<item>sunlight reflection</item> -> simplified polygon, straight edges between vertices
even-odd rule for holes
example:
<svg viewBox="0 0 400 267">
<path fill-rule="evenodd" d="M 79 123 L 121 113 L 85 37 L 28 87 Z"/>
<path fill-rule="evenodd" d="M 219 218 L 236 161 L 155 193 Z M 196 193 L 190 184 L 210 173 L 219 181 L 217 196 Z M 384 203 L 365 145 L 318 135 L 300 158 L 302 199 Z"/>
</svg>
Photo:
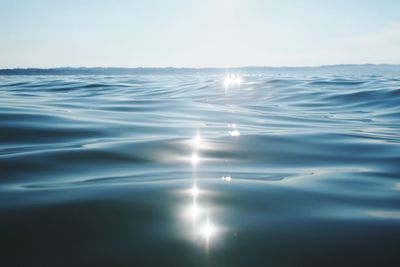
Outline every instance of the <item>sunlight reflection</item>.
<svg viewBox="0 0 400 267">
<path fill-rule="evenodd" d="M 199 132 L 197 132 L 191 137 L 187 139 L 182 142 L 183 143 L 191 148 L 193 153 L 196 152 L 200 152 L 198 151 L 205 150 L 215 148 L 215 142 L 213 142 L 207 139 Z"/>
<path fill-rule="evenodd" d="M 229 131 L 229 134 L 232 136 L 240 136 L 240 132 L 237 130 L 232 130 L 234 131 Z"/>
<path fill-rule="evenodd" d="M 190 192 L 193 197 L 193 198 L 197 198 L 199 194 L 199 191 L 197 187 L 196 186 L 195 184 L 191 189 Z"/>
<path fill-rule="evenodd" d="M 206 242 L 208 242 L 210 238 L 214 235 L 216 230 L 215 228 L 210 222 L 209 218 L 207 218 L 207 220 L 201 231 L 202 236 L 208 241 Z"/>
<path fill-rule="evenodd" d="M 232 124 L 231 126 L 232 130 L 230 132 L 229 130 L 229 135 L 232 136 L 240 136 L 240 133 L 238 129 L 237 128 L 236 124 Z"/>
<path fill-rule="evenodd" d="M 200 160 L 199 155 L 198 157 L 197 153 L 193 153 L 190 159 L 190 160 L 192 163 L 192 165 L 196 166 Z"/>
<path fill-rule="evenodd" d="M 200 214 L 200 210 L 196 202 L 194 201 L 189 211 L 189 213 L 193 220 L 195 220 L 198 216 Z"/>
<path fill-rule="evenodd" d="M 186 217 L 191 219 L 193 223 L 192 226 L 192 233 L 194 238 L 201 238 L 205 239 L 207 249 L 209 245 L 209 240 L 214 236 L 217 229 L 215 225 L 211 223 L 208 215 L 211 207 L 204 206 L 199 204 L 199 198 L 202 192 L 194 183 L 190 189 L 186 190 L 186 194 L 187 193 L 191 195 L 192 203 L 186 208 L 184 212 Z M 223 178 L 230 180 L 230 176 L 228 176 Z M 198 224 L 198 222 L 202 222 L 202 224 Z"/>
<path fill-rule="evenodd" d="M 398 211 L 392 211 L 379 210 L 375 211 L 368 211 L 367 214 L 372 217 L 382 218 L 389 219 L 400 219 L 400 212 Z"/>
<path fill-rule="evenodd" d="M 198 148 L 201 146 L 202 142 L 202 138 L 198 132 L 197 135 L 193 138 L 192 142 L 195 147 Z"/>
<path fill-rule="evenodd" d="M 204 204 L 200 199 L 204 192 L 197 187 L 197 172 L 198 174 L 197 164 L 202 160 L 198 154 L 204 147 L 206 145 L 198 130 L 194 138 L 184 141 L 192 147 L 192 155 L 186 160 L 190 161 L 193 167 L 192 178 L 192 187 L 184 191 L 191 196 L 191 204 L 184 209 L 184 216 L 191 219 L 192 225 L 191 223 L 190 237 L 192 241 L 197 243 L 201 240 L 200 244 L 205 244 L 206 255 L 208 253 L 210 245 L 210 240 L 215 235 L 216 229 L 215 225 L 210 222 L 209 212 L 214 208 Z M 240 77 L 232 76 L 232 83 L 240 83 Z M 231 176 L 223 177 L 227 181 L 231 181 Z"/>
<path fill-rule="evenodd" d="M 191 195 L 192 199 L 192 203 L 185 211 L 186 216 L 190 217 L 193 221 L 195 223 L 198 216 L 202 213 L 202 209 L 200 208 L 198 204 L 197 199 L 200 193 L 200 191 L 194 183 L 193 187 L 188 190 L 187 189 L 187 193 Z"/>
<path fill-rule="evenodd" d="M 225 77 L 224 81 L 224 85 L 227 87 L 233 86 L 237 86 L 241 84 L 242 83 L 242 79 L 241 76 L 233 74 L 227 74 Z"/>
<path fill-rule="evenodd" d="M 229 182 L 232 180 L 231 176 L 223 176 L 221 179 L 224 181 Z"/>
</svg>

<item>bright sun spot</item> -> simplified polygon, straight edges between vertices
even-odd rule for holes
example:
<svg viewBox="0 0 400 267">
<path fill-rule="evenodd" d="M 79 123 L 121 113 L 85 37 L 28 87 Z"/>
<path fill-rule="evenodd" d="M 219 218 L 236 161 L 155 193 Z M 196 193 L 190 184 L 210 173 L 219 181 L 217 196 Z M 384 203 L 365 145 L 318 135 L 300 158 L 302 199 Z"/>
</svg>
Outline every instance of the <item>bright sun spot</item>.
<svg viewBox="0 0 400 267">
<path fill-rule="evenodd" d="M 240 132 L 237 130 L 232 130 L 234 131 L 229 131 L 229 134 L 232 136 L 240 136 Z"/>
<path fill-rule="evenodd" d="M 202 138 L 198 133 L 193 139 L 192 141 L 194 146 L 197 148 L 199 148 L 201 146 L 202 140 Z"/>
<path fill-rule="evenodd" d="M 226 74 L 224 81 L 224 85 L 227 87 L 232 86 L 236 86 L 241 84 L 242 82 L 242 78 L 238 75 L 232 74 L 228 74 L 227 76 Z"/>
<path fill-rule="evenodd" d="M 199 191 L 197 187 L 195 185 L 191 188 L 190 193 L 192 194 L 193 198 L 197 198 L 198 194 L 199 196 Z"/>
<path fill-rule="evenodd" d="M 189 212 L 190 216 L 194 219 L 196 219 L 200 213 L 200 209 L 198 207 L 196 203 L 193 203 L 193 204 L 190 209 Z"/>
<path fill-rule="evenodd" d="M 205 239 L 209 240 L 215 233 L 215 228 L 210 222 L 208 218 L 207 221 L 203 228 L 202 229 L 201 233 Z"/>
<path fill-rule="evenodd" d="M 221 179 L 224 181 L 229 182 L 232 180 L 231 176 L 223 176 Z"/>
<path fill-rule="evenodd" d="M 240 136 L 240 132 L 237 128 L 237 125 L 236 124 L 232 124 L 231 127 L 232 127 L 232 131 L 229 131 L 229 134 L 232 136 Z"/>
<path fill-rule="evenodd" d="M 191 160 L 191 161 L 193 165 L 197 165 L 197 164 L 199 161 L 200 160 L 198 155 L 195 153 L 193 153 L 190 160 Z"/>
</svg>

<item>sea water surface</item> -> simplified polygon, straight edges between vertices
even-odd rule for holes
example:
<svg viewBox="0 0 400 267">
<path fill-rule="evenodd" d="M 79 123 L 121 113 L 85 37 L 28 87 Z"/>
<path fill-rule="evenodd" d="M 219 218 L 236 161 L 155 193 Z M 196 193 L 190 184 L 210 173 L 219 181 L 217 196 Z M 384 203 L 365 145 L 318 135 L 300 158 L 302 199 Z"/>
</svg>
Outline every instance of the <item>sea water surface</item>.
<svg viewBox="0 0 400 267">
<path fill-rule="evenodd" d="M 249 73 L 209 74 L 77 76 L 0 76 L 0 266 L 313 266 L 400 266 L 400 75 L 276 75 Z"/>
</svg>

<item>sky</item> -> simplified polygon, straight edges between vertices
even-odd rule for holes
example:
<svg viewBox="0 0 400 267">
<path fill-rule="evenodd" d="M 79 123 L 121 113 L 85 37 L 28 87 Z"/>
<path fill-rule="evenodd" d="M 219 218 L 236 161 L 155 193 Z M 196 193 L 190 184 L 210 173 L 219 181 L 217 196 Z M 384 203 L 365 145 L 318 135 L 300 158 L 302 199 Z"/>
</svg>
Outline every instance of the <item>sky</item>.
<svg viewBox="0 0 400 267">
<path fill-rule="evenodd" d="M 106 0 L 0 0 L 0 68 L 53 67 L 78 66 L 129 67 L 227 67 L 252 66 L 315 66 L 319 65 L 379 63 L 400 64 L 400 0 L 274 0 Z"/>
</svg>

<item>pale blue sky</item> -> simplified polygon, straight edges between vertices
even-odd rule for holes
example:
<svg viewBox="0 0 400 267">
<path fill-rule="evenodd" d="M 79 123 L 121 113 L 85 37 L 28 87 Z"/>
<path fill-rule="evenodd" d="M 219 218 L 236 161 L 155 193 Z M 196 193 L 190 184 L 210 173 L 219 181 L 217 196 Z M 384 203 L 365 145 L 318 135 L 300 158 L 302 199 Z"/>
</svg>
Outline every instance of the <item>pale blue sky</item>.
<svg viewBox="0 0 400 267">
<path fill-rule="evenodd" d="M 108 0 L 0 0 L 0 68 L 27 67 L 87 66 L 156 67 L 174 66 L 181 67 L 285 66 L 304 66 L 328 64 L 358 63 L 400 63 L 400 0 L 334 0 L 330 1 L 306 0 L 204 0 L 200 1 L 188 0 Z"/>
</svg>

